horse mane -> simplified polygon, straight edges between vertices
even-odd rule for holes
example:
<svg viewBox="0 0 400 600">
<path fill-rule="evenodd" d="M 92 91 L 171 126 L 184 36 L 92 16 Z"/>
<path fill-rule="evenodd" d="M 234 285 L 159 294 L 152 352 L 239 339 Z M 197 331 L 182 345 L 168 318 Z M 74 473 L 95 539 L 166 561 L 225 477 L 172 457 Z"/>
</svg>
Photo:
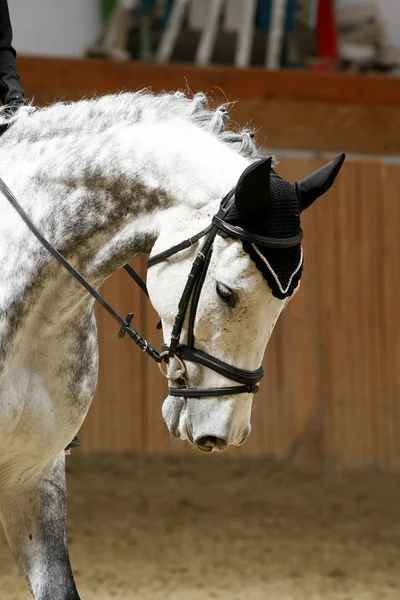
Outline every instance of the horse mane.
<svg viewBox="0 0 400 600">
<path fill-rule="evenodd" d="M 11 126 L 3 135 L 0 145 L 9 147 L 21 142 L 35 142 L 74 135 L 78 132 L 93 134 L 104 132 L 118 122 L 132 124 L 140 122 L 146 111 L 146 119 L 163 122 L 174 117 L 186 118 L 199 127 L 214 134 L 219 140 L 229 145 L 239 154 L 250 159 L 256 159 L 267 154 L 256 147 L 254 130 L 246 128 L 239 131 L 225 128 L 229 118 L 229 102 L 210 110 L 207 95 L 201 92 L 188 97 L 183 91 L 155 94 L 146 89 L 135 92 L 124 92 L 85 99 L 75 102 L 58 102 L 48 106 L 37 108 L 33 106 L 22 107 L 15 115 L 10 117 L 5 108 L 0 109 L 0 125 L 8 122 Z"/>
</svg>

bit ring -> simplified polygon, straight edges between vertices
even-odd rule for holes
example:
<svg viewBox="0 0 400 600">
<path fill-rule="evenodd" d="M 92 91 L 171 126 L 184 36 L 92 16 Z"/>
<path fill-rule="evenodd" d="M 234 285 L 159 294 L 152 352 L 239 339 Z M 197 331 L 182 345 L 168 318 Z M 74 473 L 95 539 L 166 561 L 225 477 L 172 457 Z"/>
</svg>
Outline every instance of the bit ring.
<svg viewBox="0 0 400 600">
<path fill-rule="evenodd" d="M 174 381 L 180 378 L 185 374 L 186 370 L 186 368 L 182 360 L 176 355 L 172 356 L 178 361 L 179 365 L 179 370 L 172 375 L 172 376 L 167 374 L 169 373 L 163 369 L 163 362 L 159 363 L 158 364 L 160 370 L 163 375 L 170 381 Z M 169 351 L 165 351 L 160 353 L 161 357 L 165 356 L 169 354 Z"/>
</svg>

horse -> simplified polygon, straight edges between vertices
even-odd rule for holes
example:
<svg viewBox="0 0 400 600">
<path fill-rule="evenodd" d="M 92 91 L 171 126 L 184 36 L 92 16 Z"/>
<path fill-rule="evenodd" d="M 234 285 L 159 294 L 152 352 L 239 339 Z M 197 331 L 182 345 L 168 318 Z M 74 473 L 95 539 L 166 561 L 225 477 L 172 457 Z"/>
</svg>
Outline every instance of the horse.
<svg viewBox="0 0 400 600">
<path fill-rule="evenodd" d="M 221 451 L 232 445 L 242 445 L 249 434 L 251 402 L 262 374 L 260 363 L 277 318 L 299 286 L 303 264 L 300 213 L 331 186 L 345 157 L 341 156 L 294 185 L 277 175 L 274 158 L 258 148 L 251 130 L 233 131 L 227 125 L 229 115 L 227 104 L 211 110 L 203 93 L 188 96 L 182 92 L 156 94 L 144 89 L 40 108 L 23 107 L 12 117 L 0 112 L 0 124 L 8 125 L 0 143 L 0 175 L 43 236 L 98 290 L 107 278 L 139 254 L 150 253 L 147 291 L 161 319 L 165 344 L 163 367 L 171 385 L 161 412 L 170 432 L 206 452 Z M 97 336 L 93 297 L 68 273 L 31 232 L 16 210 L 0 194 L 0 517 L 10 547 L 35 600 L 80 600 L 70 565 L 66 534 L 65 448 L 82 425 L 96 388 L 98 369 Z"/>
</svg>

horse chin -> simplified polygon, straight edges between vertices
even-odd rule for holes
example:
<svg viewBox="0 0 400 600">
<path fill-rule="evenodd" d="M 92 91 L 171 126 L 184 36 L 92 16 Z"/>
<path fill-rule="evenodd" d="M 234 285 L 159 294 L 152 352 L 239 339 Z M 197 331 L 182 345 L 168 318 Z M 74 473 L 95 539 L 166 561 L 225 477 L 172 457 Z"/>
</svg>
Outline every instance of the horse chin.
<svg viewBox="0 0 400 600">
<path fill-rule="evenodd" d="M 168 396 L 165 400 L 162 407 L 162 415 L 170 433 L 175 437 L 184 439 L 188 438 L 185 434 L 185 428 L 181 429 L 181 422 L 185 409 L 186 403 L 184 398 L 172 396 Z"/>
</svg>

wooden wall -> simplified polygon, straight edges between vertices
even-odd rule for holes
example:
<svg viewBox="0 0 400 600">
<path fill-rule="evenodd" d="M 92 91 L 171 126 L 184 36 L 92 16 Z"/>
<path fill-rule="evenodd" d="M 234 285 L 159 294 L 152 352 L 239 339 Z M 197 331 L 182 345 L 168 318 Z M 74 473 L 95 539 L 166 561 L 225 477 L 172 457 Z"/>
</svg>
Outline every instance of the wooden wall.
<svg viewBox="0 0 400 600">
<path fill-rule="evenodd" d="M 400 289 L 400 236 L 399 166 L 392 160 L 369 159 L 346 162 L 334 189 L 303 216 L 305 268 L 301 289 L 280 318 L 268 347 L 264 364 L 266 374 L 254 403 L 252 433 L 244 448 L 231 450 L 231 455 L 270 453 L 305 464 L 343 467 L 374 466 L 382 468 L 400 468 L 400 318 L 398 304 Z M 105 63 L 98 61 L 67 61 L 21 58 L 20 69 L 28 95 L 34 94 L 41 104 L 56 99 L 76 99 L 86 94 L 150 85 L 155 89 L 184 87 L 186 76 L 193 91 L 214 89 L 218 102 L 221 98 L 217 84 L 231 97 L 242 98 L 235 109 L 235 118 L 244 125 L 251 118 L 273 148 L 400 154 L 400 88 L 397 78 L 362 77 L 235 71 L 231 69 L 196 69 L 192 67 Z M 166 393 L 166 382 L 157 369 L 128 338 L 117 341 L 117 327 L 104 311 L 98 311 L 101 368 L 97 394 L 81 433 L 84 452 L 99 450 L 185 453 L 187 445 L 170 437 L 161 419 L 161 405 Z M 157 344 L 156 317 L 144 297 L 123 271 L 108 280 L 103 293 L 122 312 L 134 311 L 136 327 Z M 292 181 L 322 164 L 320 159 L 282 158 L 279 172 Z M 135 262 L 144 275 L 144 258 Z"/>
<path fill-rule="evenodd" d="M 398 233 L 400 218 L 399 186 L 400 166 L 375 162 L 348 162 L 344 167 L 335 188 L 304 215 L 305 270 L 301 288 L 280 318 L 267 349 L 264 365 L 266 375 L 255 399 L 252 420 L 253 430 L 246 445 L 233 453 L 249 454 L 270 453 L 306 464 L 352 467 L 361 466 L 400 467 L 400 316 L 398 304 L 400 292 L 400 239 Z M 186 452 L 186 444 L 170 438 L 161 419 L 161 405 L 166 393 L 166 383 L 156 367 L 129 340 L 117 341 L 117 328 L 106 313 L 98 310 L 102 370 L 98 391 L 82 432 L 85 450 L 136 450 L 150 452 Z M 159 338 L 155 329 L 157 318 L 142 295 L 123 271 L 108 280 L 104 290 L 107 298 L 123 311 L 135 310 L 137 327 L 153 341 Z M 320 165 L 320 160 L 285 159 L 279 170 L 284 176 L 292 180 L 303 176 Z M 143 272 L 144 259 L 135 262 Z"/>
<path fill-rule="evenodd" d="M 34 96 L 37 105 L 59 100 L 74 100 L 99 94 L 150 87 L 155 91 L 191 88 L 192 92 L 205 91 L 217 103 L 239 100 L 232 109 L 232 117 L 243 126 L 249 124 L 258 129 L 260 141 L 270 147 L 317 151 L 356 152 L 375 154 L 400 154 L 400 79 L 383 76 L 358 76 L 300 72 L 296 71 L 269 72 L 262 69 L 240 70 L 224 67 L 199 68 L 192 65 L 161 65 L 135 62 L 119 63 L 96 60 L 68 60 L 21 57 L 18 62 L 22 80 L 29 96 Z"/>
</svg>

